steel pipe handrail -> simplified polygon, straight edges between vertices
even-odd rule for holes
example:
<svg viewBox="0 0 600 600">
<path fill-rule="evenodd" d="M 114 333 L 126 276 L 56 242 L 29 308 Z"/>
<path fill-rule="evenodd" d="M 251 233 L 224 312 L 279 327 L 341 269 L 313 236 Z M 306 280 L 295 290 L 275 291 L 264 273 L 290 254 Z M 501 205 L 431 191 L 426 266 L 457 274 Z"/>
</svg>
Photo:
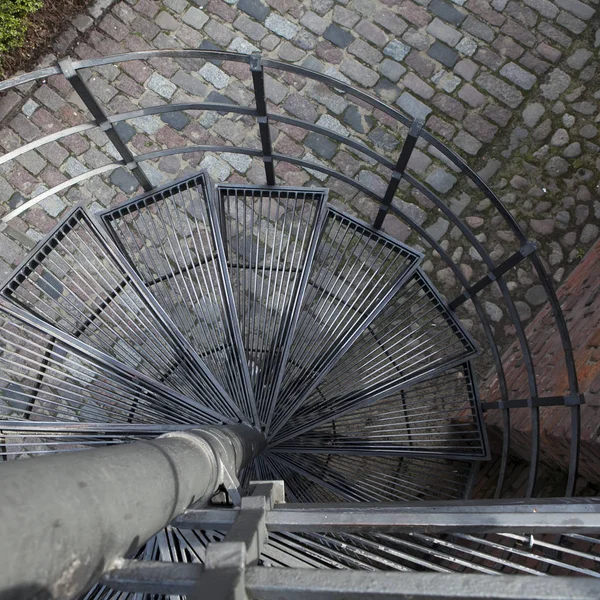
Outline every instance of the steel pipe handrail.
<svg viewBox="0 0 600 600">
<path fill-rule="evenodd" d="M 34 597 L 60 599 L 73 598 L 91 586 L 116 560 L 131 555 L 144 543 L 190 505 L 207 503 L 223 484 L 230 488 L 238 472 L 263 449 L 265 439 L 258 430 L 242 425 L 206 426 L 192 430 L 171 432 L 153 440 L 3 463 L 0 469 L 0 596 L 26 600 Z"/>
</svg>

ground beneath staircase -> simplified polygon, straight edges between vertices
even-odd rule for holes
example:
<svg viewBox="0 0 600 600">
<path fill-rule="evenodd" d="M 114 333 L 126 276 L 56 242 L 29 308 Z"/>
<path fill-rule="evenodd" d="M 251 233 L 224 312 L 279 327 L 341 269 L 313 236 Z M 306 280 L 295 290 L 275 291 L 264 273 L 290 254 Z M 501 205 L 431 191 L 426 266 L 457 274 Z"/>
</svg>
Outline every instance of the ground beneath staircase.
<svg viewBox="0 0 600 600">
<path fill-rule="evenodd" d="M 410 114 L 426 117 L 427 127 L 459 153 L 487 179 L 532 239 L 536 240 L 557 284 L 561 283 L 598 238 L 600 220 L 598 130 L 600 95 L 600 33 L 597 0 L 492 0 L 416 0 L 314 0 L 301 3 L 289 0 L 193 0 L 127 0 L 116 2 L 100 0 L 75 19 L 54 46 L 56 56 L 87 57 L 158 48 L 217 48 L 246 52 L 259 49 L 266 55 L 328 73 L 353 83 Z M 174 60 L 153 61 L 153 72 L 134 63 L 106 67 L 94 73 L 93 89 L 111 111 L 216 93 L 237 103 L 247 97 L 248 74 L 232 63 L 209 64 L 189 77 Z M 105 161 L 106 139 L 79 133 L 0 167 L 0 215 L 5 214 L 35 194 Z M 0 235 L 0 276 L 5 277 L 30 246 L 52 228 L 67 208 L 80 201 L 97 209 L 111 206 L 133 193 L 137 182 L 122 168 L 103 180 L 97 177 L 20 215 Z M 7 152 L 43 134 L 80 122 L 82 115 L 69 87 L 56 78 L 3 94 L 0 103 L 0 145 Z M 462 216 L 498 262 L 511 253 L 510 236 L 489 204 L 447 166 L 430 146 L 422 143 L 411 164 L 412 171 L 438 191 Z M 338 98 L 308 88 L 295 76 L 269 83 L 269 101 L 278 109 L 315 122 L 328 106 L 343 129 L 358 133 L 395 156 L 401 143 L 397 132 L 381 115 L 365 114 Z M 196 123 L 180 112 L 122 126 L 135 152 L 147 152 L 158 144 L 237 143 L 244 138 L 244 118 L 201 119 Z M 372 189 L 385 189 L 385 172 L 320 135 L 280 125 L 272 127 L 276 150 L 333 164 Z M 264 183 L 261 161 L 233 156 L 229 158 L 187 156 L 166 158 L 146 167 L 154 183 L 163 183 L 204 166 L 219 181 Z M 438 240 L 473 282 L 485 272 L 479 255 L 462 242 L 461 236 L 419 193 L 406 193 L 404 208 Z M 324 185 L 331 188 L 333 201 L 362 218 L 374 218 L 374 203 L 340 181 L 327 181 L 290 164 L 277 172 L 281 182 L 293 185 Z M 545 303 L 543 288 L 528 269 L 515 269 L 508 278 L 509 288 L 518 290 L 517 308 L 523 320 L 528 323 Z M 449 297 L 460 291 L 450 271 L 431 254 L 423 268 Z M 483 305 L 508 346 L 513 332 L 507 327 L 498 291 L 492 289 Z M 419 239 L 398 220 L 389 216 L 384 228 L 399 239 L 419 247 Z M 316 109 L 304 99 L 308 95 L 318 103 Z"/>
</svg>

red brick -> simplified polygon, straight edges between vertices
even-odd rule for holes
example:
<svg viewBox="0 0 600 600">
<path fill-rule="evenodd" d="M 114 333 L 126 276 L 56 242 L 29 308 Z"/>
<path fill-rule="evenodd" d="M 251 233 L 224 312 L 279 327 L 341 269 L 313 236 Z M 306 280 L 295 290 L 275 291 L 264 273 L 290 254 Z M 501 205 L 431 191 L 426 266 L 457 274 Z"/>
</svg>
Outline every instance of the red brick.
<svg viewBox="0 0 600 600">
<path fill-rule="evenodd" d="M 600 461 L 594 458 L 600 456 L 600 444 L 597 433 L 600 428 L 600 362 L 597 357 L 600 340 L 600 296 L 597 292 L 597 282 L 600 276 L 600 241 L 598 241 L 559 290 L 557 294 L 569 325 L 580 390 L 585 396 L 586 404 L 581 407 L 581 458 L 579 468 L 581 476 L 591 482 L 600 482 Z M 569 384 L 562 346 L 550 307 L 546 304 L 526 330 L 537 372 L 538 394 L 542 397 L 568 394 Z M 570 454 L 571 412 L 567 406 L 541 407 L 541 460 L 556 470 L 566 471 Z M 526 410 L 511 411 L 511 450 L 525 460 L 529 459 L 531 439 L 531 421 Z M 520 359 L 510 360 L 518 348 L 515 344 L 503 355 L 503 363 L 506 367 L 505 374 L 511 398 L 527 398 L 530 394 Z M 486 415 L 486 423 L 493 439 L 501 435 L 503 425 L 501 411 L 488 411 Z M 497 394 L 498 382 L 493 377 L 482 385 L 481 394 L 483 400 Z"/>
</svg>

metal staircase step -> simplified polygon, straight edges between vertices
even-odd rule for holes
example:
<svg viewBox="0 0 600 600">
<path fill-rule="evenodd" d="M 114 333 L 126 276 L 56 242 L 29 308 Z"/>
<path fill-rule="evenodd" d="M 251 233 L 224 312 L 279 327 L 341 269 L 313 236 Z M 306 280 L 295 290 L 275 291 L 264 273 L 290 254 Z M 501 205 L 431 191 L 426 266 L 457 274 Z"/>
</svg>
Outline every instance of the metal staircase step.
<svg viewBox="0 0 600 600">
<path fill-rule="evenodd" d="M 248 420 L 257 424 L 258 418 L 233 299 L 217 215 L 212 196 L 212 185 L 206 173 L 202 173 L 125 202 L 98 215 L 112 238 L 154 297 Z"/>
<path fill-rule="evenodd" d="M 267 461 L 274 473 L 285 480 L 290 501 L 313 502 L 388 502 L 398 500 L 453 500 L 464 497 L 468 492 L 472 469 L 470 463 L 430 458 L 371 456 L 352 456 L 322 453 L 306 454 L 273 449 L 267 451 L 263 458 Z"/>
<path fill-rule="evenodd" d="M 3 334 L 0 344 L 0 403 L 1 425 L 4 441 L 0 446 L 0 456 L 5 459 L 26 455 L 31 456 L 64 449 L 70 450 L 143 438 L 152 438 L 169 431 L 189 428 L 190 421 L 217 425 L 221 420 L 220 416 L 182 395 L 123 364 L 0 299 L 0 324 Z"/>
<path fill-rule="evenodd" d="M 358 338 L 273 440 L 273 445 L 318 447 L 317 439 L 321 439 L 321 446 L 393 453 L 405 451 L 446 454 L 464 454 L 467 459 L 487 457 L 487 447 L 473 372 L 466 361 L 477 354 L 473 341 L 422 272 L 418 270 Z M 470 409 L 471 420 L 452 425 L 451 418 L 465 407 Z M 355 438 L 353 443 L 341 441 L 344 436 Z M 370 428 L 365 432 L 364 427 L 368 422 Z M 332 428 L 340 439 L 335 440 Z"/>
<path fill-rule="evenodd" d="M 288 438 L 278 443 L 274 441 L 270 447 L 299 452 L 328 452 L 359 455 L 374 455 L 435 456 L 466 460 L 482 460 L 488 457 L 487 439 L 484 431 L 470 363 L 463 363 L 431 378 L 427 373 L 403 385 L 396 385 L 395 391 L 350 395 L 330 399 L 321 394 L 306 414 L 297 413 L 293 425 L 303 432 L 298 434 L 290 433 Z"/>
<path fill-rule="evenodd" d="M 273 414 L 301 306 L 306 293 L 307 280 L 320 234 L 326 206 L 327 189 L 305 188 L 218 185 L 216 189 L 226 255 L 246 356 L 252 377 L 261 425 L 267 426 Z"/>
<path fill-rule="evenodd" d="M 183 338 L 131 268 L 127 265 L 98 228 L 90 215 L 82 207 L 75 207 L 65 218 L 37 247 L 1 288 L 1 295 L 43 321 L 63 332 L 195 400 L 205 407 L 218 412 L 226 419 L 239 419 L 240 413 L 210 372 Z"/>
<path fill-rule="evenodd" d="M 301 406 L 305 400 L 326 376 L 340 358 L 355 342 L 372 321 L 413 275 L 421 257 L 419 253 L 381 232 L 330 206 L 328 208 L 323 230 L 312 265 L 294 339 L 290 349 L 289 359 L 273 417 L 267 427 L 267 434 L 272 438 Z"/>
</svg>

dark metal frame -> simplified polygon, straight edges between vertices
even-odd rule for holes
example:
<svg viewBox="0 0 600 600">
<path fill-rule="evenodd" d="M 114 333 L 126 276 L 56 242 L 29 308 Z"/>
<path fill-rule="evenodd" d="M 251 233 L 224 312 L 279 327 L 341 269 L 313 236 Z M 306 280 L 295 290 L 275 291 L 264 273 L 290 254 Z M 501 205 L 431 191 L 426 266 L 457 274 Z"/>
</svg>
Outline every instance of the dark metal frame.
<svg viewBox="0 0 600 600">
<path fill-rule="evenodd" d="M 265 514 L 265 525 L 268 532 L 289 532 L 312 533 L 343 532 L 449 533 L 453 532 L 472 533 L 516 532 L 526 534 L 561 533 L 568 529 L 573 533 L 593 535 L 600 532 L 600 499 L 587 498 L 569 503 L 554 499 L 539 499 L 535 501 L 458 501 L 450 502 L 354 503 L 324 504 L 306 503 L 278 504 Z M 240 508 L 224 508 L 188 509 L 170 524 L 181 529 L 229 530 L 244 511 L 244 506 Z"/>
<path fill-rule="evenodd" d="M 595 600 L 600 592 L 600 583 L 580 577 L 575 583 L 572 577 L 542 577 L 502 575 L 494 577 L 482 575 L 459 574 L 378 572 L 339 570 L 295 569 L 292 578 L 289 569 L 254 567 L 244 569 L 244 590 L 250 597 L 265 600 L 303 600 L 329 598 L 333 600 L 361 600 L 375 597 L 387 600 L 511 600 L 517 599 L 556 600 L 566 598 L 574 600 Z M 184 594 L 191 600 L 200 600 L 206 596 L 208 570 L 198 563 L 180 564 L 153 563 L 138 561 L 124 561 L 122 568 L 108 574 L 104 580 L 110 588 L 126 592 L 141 591 L 151 594 Z M 241 600 L 240 579 L 235 579 L 236 586 L 226 590 L 221 596 L 213 595 L 212 598 L 234 598 Z M 232 567 L 224 576 L 232 577 L 234 571 Z M 222 590 L 215 587 L 209 588 L 213 593 Z"/>
<path fill-rule="evenodd" d="M 157 50 L 75 61 L 64 60 L 56 65 L 0 83 L 1 91 L 63 73 L 93 116 L 92 121 L 48 135 L 0 157 L 2 164 L 43 145 L 96 127 L 105 132 L 120 154 L 121 160 L 70 179 L 27 201 L 1 219 L 6 223 L 41 200 L 73 185 L 122 166 L 130 169 L 145 190 L 152 189 L 140 163 L 165 156 L 193 152 L 230 152 L 263 158 L 267 185 L 275 185 L 275 161 L 285 162 L 317 171 L 346 183 L 373 199 L 381 206 L 373 225 L 380 229 L 389 213 L 404 222 L 432 248 L 452 271 L 464 291 L 448 303 L 454 309 L 471 299 L 482 326 L 495 364 L 501 396 L 498 403 L 482 403 L 485 410 L 502 409 L 504 428 L 501 466 L 495 496 L 501 498 L 510 450 L 510 409 L 523 406 L 529 407 L 531 420 L 531 456 L 527 496 L 534 496 L 539 458 L 540 430 L 540 407 L 564 405 L 569 412 L 572 430 L 568 479 L 565 495 L 570 497 L 574 491 L 579 453 L 580 408 L 583 398 L 579 391 L 572 348 L 566 323 L 550 278 L 544 268 L 533 243 L 528 240 L 511 214 L 485 182 L 455 153 L 423 128 L 423 124 L 348 84 L 302 67 L 264 58 L 258 54 L 249 55 L 209 50 Z M 108 117 L 79 74 L 84 69 L 128 61 L 167 57 L 233 61 L 247 64 L 251 72 L 255 96 L 255 107 L 207 102 L 155 106 Z M 340 91 L 382 112 L 408 128 L 408 135 L 396 161 L 392 161 L 359 142 L 347 138 L 326 128 L 294 118 L 268 113 L 264 83 L 265 69 L 299 75 Z M 181 110 L 201 110 L 246 115 L 254 118 L 259 126 L 261 150 L 228 146 L 192 146 L 158 151 L 135 156 L 120 137 L 115 127 L 117 123 L 137 117 Z M 495 263 L 467 225 L 432 190 L 405 170 L 416 143 L 420 140 L 429 143 L 474 183 L 502 216 L 518 241 L 520 249 L 500 264 Z M 568 377 L 569 393 L 563 397 L 539 397 L 534 366 L 526 334 L 504 279 L 505 274 L 525 260 L 529 260 L 546 291 L 562 343 Z M 381 196 L 349 177 L 326 166 L 272 152 L 269 123 L 284 123 L 324 135 L 370 157 L 392 172 L 385 194 Z M 469 284 L 458 266 L 431 235 L 402 211 L 393 201 L 400 181 L 405 181 L 431 201 L 481 255 L 489 274 L 474 284 Z M 498 285 L 514 326 L 526 369 L 529 392 L 528 399 L 509 399 L 502 361 L 488 317 L 477 295 L 493 283 Z M 312 587 L 315 593 L 325 590 L 338 593 L 365 593 L 361 583 L 345 576 L 346 584 L 329 573 L 322 577 L 300 574 L 296 586 L 285 582 L 275 570 L 269 582 L 269 575 L 250 567 L 244 571 L 248 589 L 268 597 L 283 593 L 292 598 Z M 522 580 L 521 595 L 551 598 L 565 582 L 553 577 L 548 587 L 538 578 L 534 582 Z M 471 597 L 467 583 L 458 591 L 442 578 L 432 577 L 427 591 L 441 598 Z M 410 578 L 397 579 L 386 574 L 388 583 L 374 575 L 365 582 L 380 586 L 382 596 L 399 597 L 396 585 L 412 591 Z M 262 527 L 269 528 L 265 501 L 257 507 L 250 502 L 247 507 L 255 512 L 248 517 L 254 528 L 253 536 Z M 594 582 L 579 581 L 575 586 L 570 579 L 568 590 L 580 592 L 580 597 L 598 597 L 600 592 Z M 229 564 L 238 581 L 244 570 L 240 558 L 244 551 L 240 536 L 236 538 L 235 559 L 220 564 Z M 486 582 L 490 597 L 507 598 L 514 582 L 507 580 L 497 585 Z M 69 339 L 71 346 L 105 364 L 115 363 L 108 357 L 99 355 L 80 342 Z M 509 510 L 510 518 L 518 520 L 518 527 L 537 527 L 544 510 L 536 503 L 536 516 L 526 523 Z M 65 334 L 41 320 L 28 316 L 27 321 L 61 339 Z M 189 567 L 179 566 L 181 578 L 190 582 Z M 17 308 L 10 308 L 15 318 L 26 318 Z M 116 583 L 119 576 L 115 572 L 105 583 Z M 568 510 L 581 510 L 580 505 L 570 502 Z M 130 278 L 136 278 L 127 265 L 123 265 Z M 36 248 L 29 260 L 34 260 L 41 248 Z M 253 541 L 254 547 L 260 546 L 260 541 Z M 192 577 L 199 575 L 197 567 Z"/>
<path fill-rule="evenodd" d="M 203 564 L 178 564 L 132 560 L 123 561 L 103 576 L 102 585 L 117 591 L 171 594 L 186 594 L 190 598 L 282 598 L 361 598 L 368 597 L 440 599 L 485 598 L 503 600 L 518 598 L 595 598 L 600 591 L 600 579 L 497 575 L 493 578 L 459 573 L 360 572 L 297 568 L 293 570 L 259 566 L 259 560 L 269 553 L 266 545 L 272 534 L 338 534 L 345 536 L 372 534 L 387 539 L 386 534 L 416 536 L 429 534 L 462 536 L 490 534 L 529 536 L 529 549 L 525 546 L 518 553 L 536 559 L 531 549 L 536 543 L 534 536 L 564 532 L 567 528 L 587 539 L 600 532 L 600 503 L 597 499 L 524 501 L 426 502 L 390 504 L 283 504 L 283 482 L 250 482 L 250 496 L 243 498 L 240 507 L 189 508 L 171 523 L 180 530 L 215 530 L 223 533 L 219 542 L 207 545 Z"/>
</svg>

